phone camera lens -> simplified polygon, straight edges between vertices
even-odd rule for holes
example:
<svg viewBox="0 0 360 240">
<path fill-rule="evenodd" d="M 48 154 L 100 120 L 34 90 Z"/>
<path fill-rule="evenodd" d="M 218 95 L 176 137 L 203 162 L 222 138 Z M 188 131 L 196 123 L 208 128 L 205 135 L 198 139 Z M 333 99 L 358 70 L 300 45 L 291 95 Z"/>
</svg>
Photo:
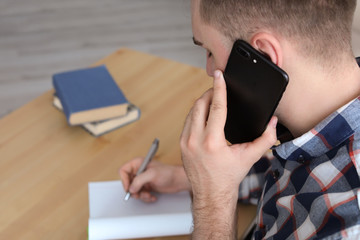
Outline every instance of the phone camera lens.
<svg viewBox="0 0 360 240">
<path fill-rule="evenodd" d="M 246 59 L 250 59 L 250 53 L 249 52 L 245 50 L 240 47 L 238 47 L 237 50 L 238 52 L 242 57 Z"/>
</svg>

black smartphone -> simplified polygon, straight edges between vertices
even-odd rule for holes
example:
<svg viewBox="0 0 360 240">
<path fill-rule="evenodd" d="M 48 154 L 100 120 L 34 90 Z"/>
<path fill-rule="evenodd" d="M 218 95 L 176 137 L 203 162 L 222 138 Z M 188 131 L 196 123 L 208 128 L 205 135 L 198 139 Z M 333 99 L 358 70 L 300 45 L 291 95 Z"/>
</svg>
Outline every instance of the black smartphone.
<svg viewBox="0 0 360 240">
<path fill-rule="evenodd" d="M 242 40 L 237 40 L 234 44 L 228 60 L 226 68 L 224 72 L 224 76 L 227 87 L 227 118 L 225 126 L 225 136 L 228 141 L 233 144 L 252 141 L 258 137 L 263 133 L 275 110 L 287 86 L 289 79 L 287 74 L 267 57 L 255 49 L 249 44 Z"/>
</svg>

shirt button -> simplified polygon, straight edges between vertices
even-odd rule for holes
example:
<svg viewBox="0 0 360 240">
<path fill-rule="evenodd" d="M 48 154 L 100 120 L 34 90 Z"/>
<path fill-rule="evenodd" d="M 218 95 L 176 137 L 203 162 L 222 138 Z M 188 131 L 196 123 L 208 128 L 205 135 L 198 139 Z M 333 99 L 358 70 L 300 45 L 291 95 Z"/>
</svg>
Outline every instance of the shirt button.
<svg viewBox="0 0 360 240">
<path fill-rule="evenodd" d="M 303 155 L 299 155 L 299 156 L 297 160 L 298 163 L 304 164 L 306 161 Z"/>
<path fill-rule="evenodd" d="M 273 175 L 274 180 L 278 180 L 278 179 L 280 175 L 279 171 L 277 169 L 272 172 L 272 177 Z"/>
</svg>

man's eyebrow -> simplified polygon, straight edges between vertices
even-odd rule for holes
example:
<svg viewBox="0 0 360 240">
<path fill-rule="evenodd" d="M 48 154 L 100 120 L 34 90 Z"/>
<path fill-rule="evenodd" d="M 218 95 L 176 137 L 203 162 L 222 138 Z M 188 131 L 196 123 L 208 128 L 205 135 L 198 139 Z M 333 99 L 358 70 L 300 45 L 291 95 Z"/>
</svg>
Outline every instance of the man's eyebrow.
<svg viewBox="0 0 360 240">
<path fill-rule="evenodd" d="M 196 45 L 201 46 L 204 44 L 202 43 L 196 39 L 194 38 L 196 37 L 191 38 L 193 39 L 193 43 Z"/>
</svg>

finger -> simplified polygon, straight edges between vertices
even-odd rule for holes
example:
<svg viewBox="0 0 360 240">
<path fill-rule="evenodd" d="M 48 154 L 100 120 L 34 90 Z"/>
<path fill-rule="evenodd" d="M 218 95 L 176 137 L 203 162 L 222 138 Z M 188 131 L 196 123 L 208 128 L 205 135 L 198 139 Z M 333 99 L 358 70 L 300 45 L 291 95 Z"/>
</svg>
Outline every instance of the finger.
<svg viewBox="0 0 360 240">
<path fill-rule="evenodd" d="M 278 121 L 277 117 L 273 116 L 268 124 L 266 129 L 261 136 L 253 141 L 249 146 L 253 150 L 249 151 L 252 154 L 254 154 L 254 158 L 258 159 L 268 150 L 276 143 L 277 139 L 276 133 L 276 129 L 277 121 Z"/>
<path fill-rule="evenodd" d="M 147 202 L 154 202 L 158 199 L 156 197 L 149 192 L 147 191 L 142 191 L 141 193 L 140 191 L 139 197 L 142 201 Z"/>
<path fill-rule="evenodd" d="M 127 191 L 134 175 L 135 175 L 143 160 L 143 158 L 141 157 L 139 157 L 132 160 L 125 164 L 119 169 L 119 173 L 124 189 Z"/>
<path fill-rule="evenodd" d="M 214 88 L 212 100 L 210 108 L 210 111 L 208 119 L 208 124 L 209 128 L 207 129 L 212 129 L 212 133 L 213 132 L 222 136 L 224 135 L 224 128 L 226 120 L 227 114 L 227 105 L 226 86 L 225 81 L 221 72 L 222 71 L 216 70 L 214 74 Z"/>
<path fill-rule="evenodd" d="M 191 109 L 187 117 L 186 118 L 184 126 L 182 132 L 180 136 L 180 148 L 182 149 L 186 148 L 186 147 L 188 143 L 190 128 L 189 120 L 189 116 L 191 113 L 192 109 Z"/>
<path fill-rule="evenodd" d="M 130 193 L 136 193 L 140 191 L 143 187 L 145 185 L 153 182 L 156 176 L 155 171 L 151 170 L 153 169 L 148 169 L 134 178 L 131 184 L 129 189 Z"/>
<path fill-rule="evenodd" d="M 195 103 L 193 109 L 191 117 L 191 129 L 198 130 L 202 132 L 206 125 L 206 123 L 208 119 L 210 107 L 213 95 L 213 89 L 208 89 Z"/>
<path fill-rule="evenodd" d="M 181 139 L 187 141 L 189 138 L 190 134 L 195 135 L 198 133 L 202 132 L 206 124 L 207 119 L 209 110 L 209 106 L 211 101 L 212 93 L 212 89 L 209 89 L 197 100 L 192 108 L 189 113 L 185 121 L 183 131 L 181 135 Z"/>
</svg>

